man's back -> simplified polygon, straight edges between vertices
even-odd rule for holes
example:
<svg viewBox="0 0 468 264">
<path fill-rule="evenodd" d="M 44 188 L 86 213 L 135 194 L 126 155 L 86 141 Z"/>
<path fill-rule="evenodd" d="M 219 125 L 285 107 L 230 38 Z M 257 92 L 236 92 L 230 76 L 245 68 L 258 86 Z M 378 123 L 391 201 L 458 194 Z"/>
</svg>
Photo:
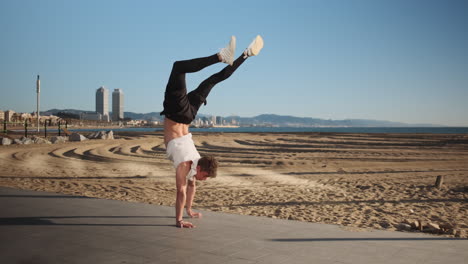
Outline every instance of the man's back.
<svg viewBox="0 0 468 264">
<path fill-rule="evenodd" d="M 173 139 L 181 137 L 186 135 L 189 134 L 189 125 L 187 124 L 178 123 L 167 118 L 165 118 L 164 123 L 164 139 L 166 147 L 169 142 Z"/>
</svg>

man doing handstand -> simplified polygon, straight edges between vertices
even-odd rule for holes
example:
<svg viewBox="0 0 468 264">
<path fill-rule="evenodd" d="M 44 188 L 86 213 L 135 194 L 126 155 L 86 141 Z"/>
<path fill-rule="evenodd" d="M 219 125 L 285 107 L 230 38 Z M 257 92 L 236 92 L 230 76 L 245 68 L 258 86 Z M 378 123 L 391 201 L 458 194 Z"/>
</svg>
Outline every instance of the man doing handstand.
<svg viewBox="0 0 468 264">
<path fill-rule="evenodd" d="M 165 93 L 164 108 L 160 115 L 165 115 L 164 124 L 164 140 L 166 147 L 167 156 L 174 164 L 176 171 L 176 226 L 182 228 L 191 228 L 195 226 L 191 223 L 183 220 L 183 211 L 184 207 L 189 217 L 200 218 L 202 214 L 191 211 L 196 189 L 195 180 L 203 180 L 216 177 L 218 162 L 213 156 L 201 157 L 195 147 L 189 128 L 190 123 L 194 120 L 201 105 L 207 103 L 206 99 L 212 88 L 218 83 L 228 78 L 248 57 L 257 55 L 263 47 L 263 39 L 258 35 L 239 58 L 234 59 L 236 40 L 233 35 L 229 44 L 218 53 L 211 56 L 174 62 Z M 192 73 L 219 62 L 230 64 L 222 70 L 206 79 L 194 90 L 187 94 L 185 77 L 186 73 Z"/>
</svg>

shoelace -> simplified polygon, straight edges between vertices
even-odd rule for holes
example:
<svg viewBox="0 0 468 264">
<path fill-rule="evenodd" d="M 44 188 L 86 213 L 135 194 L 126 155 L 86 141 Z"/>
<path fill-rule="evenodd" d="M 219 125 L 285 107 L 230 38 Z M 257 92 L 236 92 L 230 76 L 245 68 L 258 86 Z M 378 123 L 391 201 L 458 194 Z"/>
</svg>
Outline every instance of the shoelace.
<svg viewBox="0 0 468 264">
<path fill-rule="evenodd" d="M 222 49 L 221 50 L 221 56 L 223 60 L 223 62 L 230 62 L 228 61 L 227 60 L 227 59 L 233 57 L 231 50 L 227 47 L 226 47 Z"/>
</svg>

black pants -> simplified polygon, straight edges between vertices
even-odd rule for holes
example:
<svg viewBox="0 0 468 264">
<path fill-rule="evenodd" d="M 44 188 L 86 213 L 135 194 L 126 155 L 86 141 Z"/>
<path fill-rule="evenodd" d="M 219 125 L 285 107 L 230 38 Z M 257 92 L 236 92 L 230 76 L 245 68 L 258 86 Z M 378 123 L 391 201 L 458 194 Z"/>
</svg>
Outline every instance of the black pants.
<svg viewBox="0 0 468 264">
<path fill-rule="evenodd" d="M 191 73 L 199 71 L 204 68 L 219 62 L 218 55 L 216 54 L 211 56 L 182 61 L 176 61 L 173 66 L 165 92 L 164 109 L 161 114 L 174 121 L 180 123 L 189 124 L 194 120 L 199 109 L 203 102 L 206 106 L 206 99 L 212 88 L 218 83 L 228 78 L 245 60 L 243 54 L 234 61 L 233 66 L 229 65 L 219 72 L 211 76 L 205 80 L 194 90 L 187 94 L 187 90 L 185 77 L 186 73 Z"/>
</svg>

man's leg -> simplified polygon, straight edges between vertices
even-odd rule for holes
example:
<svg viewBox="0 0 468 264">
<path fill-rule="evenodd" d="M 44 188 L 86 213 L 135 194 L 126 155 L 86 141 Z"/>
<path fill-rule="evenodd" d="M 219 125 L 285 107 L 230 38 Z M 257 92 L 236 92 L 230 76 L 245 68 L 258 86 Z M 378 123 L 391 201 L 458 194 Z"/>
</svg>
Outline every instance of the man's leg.
<svg viewBox="0 0 468 264">
<path fill-rule="evenodd" d="M 244 58 L 244 53 L 233 62 L 233 66 L 229 65 L 219 72 L 211 76 L 205 80 L 194 90 L 189 93 L 188 96 L 190 103 L 198 110 L 202 103 L 206 104 L 206 100 L 212 88 L 218 83 L 226 79 L 231 76 L 238 67 L 245 61 L 247 57 Z"/>
<path fill-rule="evenodd" d="M 236 39 L 233 35 L 230 41 L 226 47 L 222 49 L 219 53 L 206 57 L 199 58 L 188 60 L 180 61 L 176 61 L 173 65 L 171 73 L 166 89 L 166 93 L 170 92 L 180 94 L 186 94 L 186 89 L 185 74 L 199 71 L 208 66 L 221 62 L 232 64 L 235 48 Z"/>
<path fill-rule="evenodd" d="M 188 60 L 174 62 L 173 66 L 168 83 L 166 87 L 166 92 L 173 92 L 177 91 L 181 92 L 186 93 L 186 84 L 185 77 L 186 73 L 191 73 L 199 71 L 206 67 L 214 64 L 220 62 L 218 55 L 216 54 L 210 56 Z"/>
<path fill-rule="evenodd" d="M 239 57 L 232 63 L 227 63 L 231 65 L 226 67 L 223 70 L 211 76 L 200 84 L 198 88 L 188 94 L 188 98 L 191 105 L 196 109 L 193 109 L 197 112 L 202 103 L 206 104 L 206 100 L 212 88 L 218 83 L 226 79 L 233 74 L 236 69 L 249 57 L 258 55 L 262 48 L 264 44 L 263 39 L 260 35 L 257 35 L 240 57 Z M 230 44 L 234 41 L 235 44 L 235 39 L 236 38 L 232 39 Z M 219 54 L 223 55 L 223 51 Z"/>
<path fill-rule="evenodd" d="M 188 98 L 185 77 L 186 73 L 198 71 L 219 61 L 217 54 L 207 57 L 183 61 L 178 61 L 174 63 L 169 80 L 166 87 L 165 95 L 163 105 L 164 109 L 160 114 L 165 116 L 179 123 L 189 123 L 192 115 L 189 99 Z M 174 114 L 178 114 L 175 117 Z"/>
</svg>

